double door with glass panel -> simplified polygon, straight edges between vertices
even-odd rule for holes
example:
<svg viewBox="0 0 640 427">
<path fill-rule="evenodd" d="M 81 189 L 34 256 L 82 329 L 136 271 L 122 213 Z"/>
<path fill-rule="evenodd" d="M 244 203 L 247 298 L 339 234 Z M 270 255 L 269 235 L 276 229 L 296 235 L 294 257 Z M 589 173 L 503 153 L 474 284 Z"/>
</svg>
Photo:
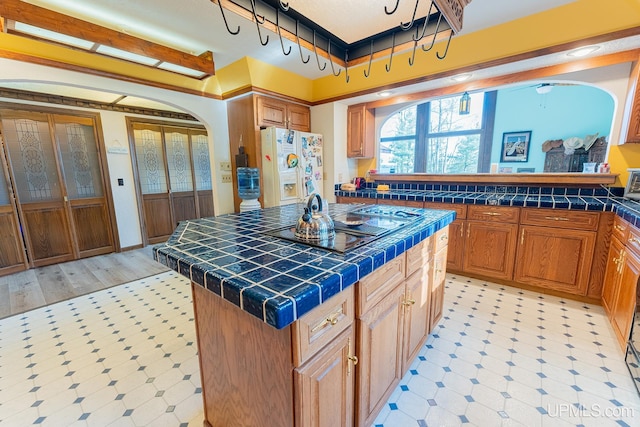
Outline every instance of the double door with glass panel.
<svg viewBox="0 0 640 427">
<path fill-rule="evenodd" d="M 23 267 L 31 266 L 36 267 L 115 251 L 114 234 L 114 224 L 105 189 L 108 185 L 99 147 L 94 117 L 88 117 L 6 109 L 1 109 L 0 113 L 3 142 L 3 173 L 1 177 L 3 188 L 0 192 L 0 221 L 6 222 L 2 227 L 5 231 L 17 229 L 19 234 L 12 236 L 3 231 L 1 247 L 12 249 L 0 257 L 0 269 L 10 267 L 22 258 Z"/>
<path fill-rule="evenodd" d="M 146 243 L 154 244 L 165 241 L 173 232 L 180 221 L 210 216 L 214 216 L 211 173 L 207 134 L 205 128 L 173 126 L 138 122 L 130 122 L 130 128 L 133 134 L 137 180 L 142 203 L 141 215 Z"/>
</svg>

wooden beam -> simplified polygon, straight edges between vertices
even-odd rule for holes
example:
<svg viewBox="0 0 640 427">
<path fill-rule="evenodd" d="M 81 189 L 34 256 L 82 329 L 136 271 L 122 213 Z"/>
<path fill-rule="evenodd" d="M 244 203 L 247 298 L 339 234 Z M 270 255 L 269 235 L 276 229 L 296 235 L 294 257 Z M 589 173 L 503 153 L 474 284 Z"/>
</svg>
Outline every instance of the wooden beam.
<svg viewBox="0 0 640 427">
<path fill-rule="evenodd" d="M 98 25 L 37 6 L 18 0 L 1 0 L 0 5 L 0 17 L 31 25 L 55 32 L 141 55 L 202 72 L 206 76 L 215 75 L 213 54 L 209 51 L 197 56 L 126 34 Z"/>
</svg>

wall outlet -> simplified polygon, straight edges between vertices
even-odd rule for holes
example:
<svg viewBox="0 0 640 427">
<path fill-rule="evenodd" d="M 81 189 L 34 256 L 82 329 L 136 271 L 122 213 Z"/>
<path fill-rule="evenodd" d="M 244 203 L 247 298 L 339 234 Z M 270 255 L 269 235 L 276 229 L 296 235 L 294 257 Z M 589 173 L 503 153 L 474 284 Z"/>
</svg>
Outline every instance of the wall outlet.
<svg viewBox="0 0 640 427">
<path fill-rule="evenodd" d="M 232 175 L 230 174 L 222 174 L 222 183 L 232 183 Z"/>
<path fill-rule="evenodd" d="M 222 161 L 224 162 L 220 162 L 220 169 L 223 171 L 231 171 L 231 162 Z"/>
</svg>

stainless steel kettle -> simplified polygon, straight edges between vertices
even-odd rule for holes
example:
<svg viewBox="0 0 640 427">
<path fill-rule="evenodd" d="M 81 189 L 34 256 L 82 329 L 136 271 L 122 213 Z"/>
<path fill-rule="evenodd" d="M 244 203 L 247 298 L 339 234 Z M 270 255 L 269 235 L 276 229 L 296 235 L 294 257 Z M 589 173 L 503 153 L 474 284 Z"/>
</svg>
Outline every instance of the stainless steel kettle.
<svg viewBox="0 0 640 427">
<path fill-rule="evenodd" d="M 307 206 L 304 209 L 305 213 L 299 218 L 296 226 L 295 237 L 306 240 L 328 240 L 335 237 L 334 221 L 327 215 L 322 212 L 322 199 L 319 194 L 315 193 L 308 198 Z M 317 199 L 317 210 L 314 204 Z"/>
</svg>

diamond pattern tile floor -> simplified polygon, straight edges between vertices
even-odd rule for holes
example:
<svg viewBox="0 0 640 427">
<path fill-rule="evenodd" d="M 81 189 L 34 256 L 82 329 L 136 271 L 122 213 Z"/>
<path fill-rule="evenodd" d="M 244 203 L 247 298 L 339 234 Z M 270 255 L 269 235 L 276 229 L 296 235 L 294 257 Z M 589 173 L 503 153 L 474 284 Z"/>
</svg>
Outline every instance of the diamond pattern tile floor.
<svg viewBox="0 0 640 427">
<path fill-rule="evenodd" d="M 444 317 L 374 423 L 374 427 L 480 426 L 636 426 L 640 417 L 640 399 L 631 381 L 622 355 L 601 307 L 448 274 L 446 286 Z M 0 320 L 0 426 L 201 426 L 203 418 L 201 389 L 189 281 L 173 272 L 168 272 Z"/>
<path fill-rule="evenodd" d="M 619 348 L 602 307 L 449 274 L 446 283 L 444 315 L 411 368 L 419 374 L 408 373 L 374 423 L 375 427 L 425 426 L 635 426 L 640 425 L 640 399 L 627 370 L 622 352 Z"/>
</svg>

